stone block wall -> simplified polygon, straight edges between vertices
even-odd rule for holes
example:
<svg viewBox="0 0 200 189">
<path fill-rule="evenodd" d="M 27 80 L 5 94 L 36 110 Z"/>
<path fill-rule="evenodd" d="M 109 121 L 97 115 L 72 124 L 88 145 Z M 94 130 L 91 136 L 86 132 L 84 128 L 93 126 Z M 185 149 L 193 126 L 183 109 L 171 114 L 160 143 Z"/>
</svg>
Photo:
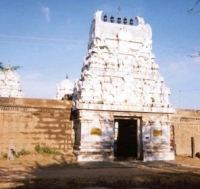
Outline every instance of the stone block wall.
<svg viewBox="0 0 200 189">
<path fill-rule="evenodd" d="M 174 136 L 176 153 L 178 155 L 190 155 L 192 154 L 191 143 L 191 137 L 194 137 L 195 139 L 195 153 L 200 151 L 200 110 L 178 110 L 177 108 L 176 112 L 177 113 L 173 115 L 173 126 L 172 128 Z"/>
<path fill-rule="evenodd" d="M 16 147 L 16 151 L 20 151 L 22 149 L 33 151 L 37 144 L 45 144 L 49 146 L 54 147 L 67 154 L 72 154 L 74 142 L 74 133 L 72 121 L 70 120 L 72 101 L 49 100 L 45 99 L 12 98 L 0 97 L 0 152 L 8 153 L 9 144 L 13 143 Z M 200 152 L 200 110 L 178 110 L 172 116 L 173 123 L 171 127 L 171 145 L 175 146 L 176 154 L 179 155 L 191 155 L 191 137 L 195 137 L 195 152 Z"/>
<path fill-rule="evenodd" d="M 55 148 L 67 154 L 72 154 L 74 135 L 72 123 L 70 119 L 71 111 L 72 101 L 49 100 L 45 99 L 37 99 L 15 98 L 8 98 L 0 97 L 0 152 L 8 153 L 9 144 L 14 144 L 16 148 L 16 151 L 20 151 L 22 149 L 33 151 L 37 144 L 43 145 L 42 144 L 50 146 Z"/>
</svg>

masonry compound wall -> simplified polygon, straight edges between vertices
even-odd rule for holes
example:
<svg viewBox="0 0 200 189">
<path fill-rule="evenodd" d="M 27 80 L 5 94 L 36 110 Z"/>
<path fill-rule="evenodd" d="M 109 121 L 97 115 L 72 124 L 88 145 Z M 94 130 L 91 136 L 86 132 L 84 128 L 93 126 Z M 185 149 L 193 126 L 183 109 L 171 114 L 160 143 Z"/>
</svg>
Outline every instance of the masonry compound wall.
<svg viewBox="0 0 200 189">
<path fill-rule="evenodd" d="M 200 110 L 176 110 L 176 114 L 173 117 L 173 129 L 174 137 L 176 148 L 176 154 L 179 155 L 190 155 L 192 154 L 191 143 L 191 138 L 194 137 L 195 145 L 195 153 L 200 151 Z"/>
<path fill-rule="evenodd" d="M 9 144 L 14 144 L 16 148 L 16 151 L 20 151 L 22 149 L 33 151 L 37 144 L 43 144 L 48 146 L 53 147 L 66 154 L 72 155 L 73 142 L 74 140 L 73 138 L 74 134 L 72 126 L 72 122 L 70 120 L 70 116 L 72 101 L 61 101 L 55 100 L 37 99 L 15 98 L 7 98 L 1 97 L 0 100 L 0 152 L 8 153 Z"/>
<path fill-rule="evenodd" d="M 72 101 L 64 101 L 40 99 L 10 98 L 6 98 L 0 97 L 0 152 L 7 153 L 9 144 L 14 142 L 17 152 L 24 148 L 24 149 L 32 151 L 37 144 L 45 144 L 58 149 L 71 156 L 74 142 L 74 134 L 72 122 L 70 120 Z M 200 110 L 176 110 L 176 113 L 172 115 L 171 137 L 171 148 L 175 143 L 175 153 L 178 155 L 191 155 L 191 137 L 195 137 L 195 153 L 200 151 L 199 145 L 200 141 Z M 128 116 L 135 117 L 136 115 L 129 112 L 124 113 L 116 112 L 110 113 L 105 111 L 104 114 L 108 117 L 106 121 L 100 118 L 99 120 L 92 120 L 92 116 L 91 119 L 84 123 L 88 126 L 88 132 L 84 136 L 90 140 L 98 137 L 98 135 L 91 135 L 91 128 L 98 123 L 108 125 L 112 124 L 113 128 L 109 131 L 109 127 L 105 127 L 102 131 L 102 136 L 106 139 L 108 132 L 112 138 L 113 134 L 114 122 L 109 120 L 113 120 L 113 117 Z M 142 135 L 143 139 L 147 141 L 146 135 Z M 137 114 L 138 119 L 143 115 Z M 141 148 L 138 150 L 143 150 L 140 142 Z M 141 123 L 140 121 L 139 126 L 140 128 Z M 147 113 L 144 117 L 148 116 Z"/>
</svg>

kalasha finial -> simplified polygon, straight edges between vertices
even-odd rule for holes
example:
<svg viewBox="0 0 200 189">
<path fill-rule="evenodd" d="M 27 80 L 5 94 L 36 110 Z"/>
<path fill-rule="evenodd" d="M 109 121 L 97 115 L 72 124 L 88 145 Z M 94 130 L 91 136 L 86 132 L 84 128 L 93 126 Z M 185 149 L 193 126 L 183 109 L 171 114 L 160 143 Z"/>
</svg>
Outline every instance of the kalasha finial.
<svg viewBox="0 0 200 189">
<path fill-rule="evenodd" d="M 103 20 L 105 23 L 107 20 L 107 15 L 104 15 Z"/>
</svg>

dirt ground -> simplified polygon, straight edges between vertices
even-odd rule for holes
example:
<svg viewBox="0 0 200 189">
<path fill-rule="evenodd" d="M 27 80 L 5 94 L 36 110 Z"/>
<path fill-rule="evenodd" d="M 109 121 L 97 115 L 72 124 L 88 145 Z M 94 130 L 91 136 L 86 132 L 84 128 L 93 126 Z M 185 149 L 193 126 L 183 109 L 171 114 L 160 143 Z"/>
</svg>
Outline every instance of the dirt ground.
<svg viewBox="0 0 200 189">
<path fill-rule="evenodd" d="M 81 166 L 75 162 L 74 157 L 55 156 L 36 154 L 22 156 L 11 161 L 4 159 L 0 159 L 0 188 L 70 188 L 77 189 L 95 186 L 114 188 L 154 188 L 200 188 L 200 159 L 196 157 L 192 158 L 188 156 L 177 156 L 170 166 L 163 166 L 162 162 L 159 166 L 150 166 L 141 162 L 136 162 L 133 167 L 116 167 L 96 166 L 98 167 Z"/>
</svg>

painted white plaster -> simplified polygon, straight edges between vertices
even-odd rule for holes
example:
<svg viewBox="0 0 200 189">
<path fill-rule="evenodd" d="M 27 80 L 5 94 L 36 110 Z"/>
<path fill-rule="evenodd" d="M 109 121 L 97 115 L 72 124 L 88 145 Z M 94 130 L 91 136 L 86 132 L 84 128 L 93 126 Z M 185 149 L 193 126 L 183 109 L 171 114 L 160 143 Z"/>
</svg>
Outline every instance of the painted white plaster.
<svg viewBox="0 0 200 189">
<path fill-rule="evenodd" d="M 60 100 L 66 95 L 72 95 L 74 88 L 74 82 L 68 79 L 68 77 L 67 77 L 59 83 L 57 83 L 56 88 L 56 99 Z"/>
<path fill-rule="evenodd" d="M 149 120 L 142 118 L 143 124 L 141 124 L 142 130 L 142 141 L 144 161 L 174 159 L 173 152 L 170 151 L 170 128 L 169 124 L 170 118 L 161 115 L 174 113 L 174 109 L 170 103 L 169 97 L 170 95 L 170 89 L 164 85 L 164 79 L 159 72 L 159 66 L 155 61 L 155 56 L 152 51 L 152 33 L 151 26 L 145 23 L 144 18 L 136 17 L 137 25 L 119 24 L 115 23 L 103 22 L 101 18 L 103 11 L 97 11 L 94 16 L 90 31 L 88 46 L 88 53 L 84 58 L 81 76 L 75 83 L 73 98 L 74 102 L 73 110 L 80 110 L 81 136 L 80 147 L 82 151 L 79 151 L 78 160 L 83 161 L 87 161 L 93 157 L 82 153 L 84 151 L 97 151 L 102 152 L 102 146 L 112 154 L 112 150 L 114 141 L 114 117 L 110 114 L 113 111 L 127 112 L 141 112 L 153 115 L 152 113 L 160 114 L 160 117 L 153 116 L 149 116 Z M 102 135 L 94 136 L 90 134 L 90 130 L 94 126 L 102 130 Z M 161 130 L 162 136 L 153 136 L 154 130 Z M 93 156 L 95 160 L 101 160 L 104 156 Z M 112 120 L 109 122 L 103 122 L 106 120 Z M 94 111 L 93 116 L 90 112 Z M 99 113 L 95 113 L 98 109 Z"/>
<path fill-rule="evenodd" d="M 135 105 L 139 105 L 143 107 L 155 107 L 146 109 L 147 111 L 160 112 L 165 112 L 167 107 L 167 112 L 173 112 L 174 110 L 169 101 L 170 90 L 164 84 L 164 79 L 158 72 L 159 67 L 155 60 L 155 56 L 152 52 L 152 31 L 150 25 L 145 23 L 143 18 L 136 17 L 137 25 L 128 25 L 104 22 L 101 19 L 102 11 L 97 11 L 94 16 L 90 31 L 90 35 L 88 49 L 88 53 L 84 59 L 81 77 L 76 83 L 74 91 L 74 98 L 75 104 L 74 109 L 79 109 L 79 105 L 82 103 L 99 104 L 109 104 L 132 105 L 132 111 Z"/>
<path fill-rule="evenodd" d="M 9 66 L 6 70 L 0 71 L 0 97 L 13 97 L 20 98 L 24 97 L 23 91 L 22 91 L 20 83 L 20 77 L 15 70 L 10 67 Z"/>
</svg>

